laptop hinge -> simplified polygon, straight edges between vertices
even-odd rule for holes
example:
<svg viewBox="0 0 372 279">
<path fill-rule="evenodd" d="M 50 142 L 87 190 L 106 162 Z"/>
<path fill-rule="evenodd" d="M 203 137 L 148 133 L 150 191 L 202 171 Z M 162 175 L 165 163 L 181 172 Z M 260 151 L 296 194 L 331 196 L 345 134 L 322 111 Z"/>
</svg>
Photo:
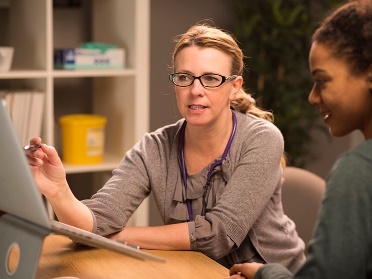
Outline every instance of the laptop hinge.
<svg viewBox="0 0 372 279">
<path fill-rule="evenodd" d="M 8 279 L 6 278 L 16 279 L 35 278 L 38 263 L 44 238 L 51 232 L 47 229 L 35 224 L 31 223 L 13 215 L 5 214 L 0 217 L 0 230 L 1 234 L 0 239 L 0 278 Z"/>
</svg>

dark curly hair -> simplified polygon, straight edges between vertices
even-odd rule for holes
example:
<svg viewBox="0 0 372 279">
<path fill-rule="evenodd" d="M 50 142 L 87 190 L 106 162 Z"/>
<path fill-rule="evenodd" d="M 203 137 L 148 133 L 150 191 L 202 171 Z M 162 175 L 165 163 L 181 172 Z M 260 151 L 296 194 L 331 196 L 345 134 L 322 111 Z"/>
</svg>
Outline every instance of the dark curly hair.
<svg viewBox="0 0 372 279">
<path fill-rule="evenodd" d="M 345 60 L 350 66 L 351 73 L 357 75 L 366 72 L 372 64 L 372 0 L 353 0 L 330 13 L 328 17 L 323 21 L 319 27 L 314 33 L 311 41 L 329 46 L 334 56 Z"/>
</svg>

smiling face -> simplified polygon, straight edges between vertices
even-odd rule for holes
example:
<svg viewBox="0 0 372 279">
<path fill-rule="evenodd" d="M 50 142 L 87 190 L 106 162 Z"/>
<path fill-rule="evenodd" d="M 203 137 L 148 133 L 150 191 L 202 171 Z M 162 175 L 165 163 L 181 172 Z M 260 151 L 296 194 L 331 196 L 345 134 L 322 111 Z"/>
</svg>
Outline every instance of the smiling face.
<svg viewBox="0 0 372 279">
<path fill-rule="evenodd" d="M 327 46 L 315 43 L 312 44 L 309 56 L 310 70 L 314 80 L 314 84 L 309 96 L 309 102 L 319 107 L 320 112 L 323 116 L 324 122 L 328 125 L 331 134 L 338 137 L 346 135 L 355 130 L 360 130 L 364 135 L 366 139 L 372 138 L 372 83 L 370 73 L 365 73 L 357 75 L 352 74 L 346 60 L 335 57 Z"/>
<path fill-rule="evenodd" d="M 242 86 L 242 77 L 240 76 L 230 81 L 225 81 L 221 86 L 214 88 L 205 88 L 201 85 L 200 80 L 195 79 L 192 85 L 187 87 L 181 87 L 175 86 L 176 95 L 178 108 L 181 114 L 187 121 L 189 125 L 213 125 L 222 116 L 231 118 L 230 107 L 230 102 Z M 205 48 L 194 46 L 190 46 L 181 50 L 174 59 L 174 71 L 180 73 L 180 72 L 190 74 L 194 76 L 199 76 L 205 74 L 218 74 L 224 76 L 231 76 L 231 59 L 226 53 L 214 48 Z"/>
</svg>

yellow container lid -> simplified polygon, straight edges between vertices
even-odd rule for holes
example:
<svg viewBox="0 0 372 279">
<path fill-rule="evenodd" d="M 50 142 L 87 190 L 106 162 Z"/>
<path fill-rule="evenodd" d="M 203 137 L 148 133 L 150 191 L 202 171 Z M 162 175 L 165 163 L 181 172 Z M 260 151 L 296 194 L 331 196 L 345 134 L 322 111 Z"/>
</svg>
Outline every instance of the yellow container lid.
<svg viewBox="0 0 372 279">
<path fill-rule="evenodd" d="M 62 125 L 73 125 L 82 126 L 80 125 L 88 126 L 105 125 L 107 118 L 103 116 L 99 115 L 91 114 L 72 114 L 68 115 L 60 116 L 59 120 Z"/>
</svg>

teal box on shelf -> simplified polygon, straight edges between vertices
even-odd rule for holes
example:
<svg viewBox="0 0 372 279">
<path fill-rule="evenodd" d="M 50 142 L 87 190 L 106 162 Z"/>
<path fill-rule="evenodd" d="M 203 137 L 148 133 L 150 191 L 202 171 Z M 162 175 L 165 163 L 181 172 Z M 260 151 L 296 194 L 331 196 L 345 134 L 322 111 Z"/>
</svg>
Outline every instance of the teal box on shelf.
<svg viewBox="0 0 372 279">
<path fill-rule="evenodd" d="M 77 48 L 61 48 L 54 50 L 54 68 L 59 69 L 121 69 L 125 67 L 125 50 L 121 48 L 116 48 L 103 50 L 99 49 Z"/>
</svg>

